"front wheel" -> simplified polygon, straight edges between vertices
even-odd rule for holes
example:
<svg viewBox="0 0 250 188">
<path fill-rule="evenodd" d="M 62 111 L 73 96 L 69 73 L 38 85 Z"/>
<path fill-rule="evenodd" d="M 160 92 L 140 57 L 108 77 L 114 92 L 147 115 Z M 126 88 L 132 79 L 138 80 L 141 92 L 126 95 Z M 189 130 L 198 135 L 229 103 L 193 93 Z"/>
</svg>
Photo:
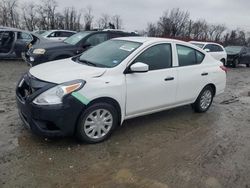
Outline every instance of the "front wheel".
<svg viewBox="0 0 250 188">
<path fill-rule="evenodd" d="M 192 108 L 193 108 L 195 112 L 202 113 L 206 112 L 210 107 L 213 101 L 214 93 L 213 88 L 210 86 L 206 86 L 201 92 L 195 102 L 195 103 L 192 104 Z"/>
<path fill-rule="evenodd" d="M 107 103 L 96 103 L 87 108 L 82 115 L 79 120 L 76 130 L 76 135 L 79 140 L 83 142 L 92 143 L 92 144 L 101 142 L 105 140 L 109 137 L 116 126 L 117 126 L 118 122 L 118 117 L 116 109 L 111 105 Z"/>
<path fill-rule="evenodd" d="M 237 59 L 235 59 L 232 64 L 233 68 L 236 68 L 238 66 L 239 62 L 239 60 Z"/>
</svg>

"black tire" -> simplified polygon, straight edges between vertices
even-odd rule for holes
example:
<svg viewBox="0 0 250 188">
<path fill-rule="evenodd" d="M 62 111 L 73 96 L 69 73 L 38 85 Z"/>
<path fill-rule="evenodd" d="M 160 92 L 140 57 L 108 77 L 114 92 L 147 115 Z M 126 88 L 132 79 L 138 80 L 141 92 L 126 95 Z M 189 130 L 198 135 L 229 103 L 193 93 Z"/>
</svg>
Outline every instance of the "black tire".
<svg viewBox="0 0 250 188">
<path fill-rule="evenodd" d="M 220 61 L 222 62 L 224 66 L 226 66 L 226 62 L 225 59 L 221 59 Z"/>
<path fill-rule="evenodd" d="M 250 67 L 250 64 L 246 64 L 246 67 Z"/>
<path fill-rule="evenodd" d="M 210 107 L 213 101 L 214 96 L 214 92 L 215 92 L 211 86 L 206 86 L 200 93 L 197 99 L 196 99 L 195 103 L 194 103 L 191 105 L 194 111 L 198 113 L 203 113 L 209 110 Z M 207 108 L 202 107 L 202 99 L 203 95 L 207 92 L 209 92 L 211 95 L 211 100 L 208 106 L 205 107 Z"/>
<path fill-rule="evenodd" d="M 79 119 L 76 129 L 76 136 L 79 141 L 88 143 L 93 144 L 101 142 L 105 140 L 110 137 L 113 131 L 117 125 L 118 123 L 118 114 L 114 106 L 107 103 L 95 103 L 87 108 L 83 113 Z M 113 119 L 112 125 L 107 134 L 100 138 L 92 138 L 88 136 L 84 129 L 85 125 L 87 119 L 90 114 L 95 112 L 97 110 L 105 110 L 109 112 L 112 117 L 112 121 Z M 97 133 L 96 129 L 94 130 L 92 130 L 92 132 L 96 131 Z M 96 126 L 99 126 L 95 124 L 93 124 Z"/>
<path fill-rule="evenodd" d="M 238 58 L 237 60 L 236 58 L 232 63 L 232 67 L 235 68 L 238 66 L 239 62 Z"/>
</svg>

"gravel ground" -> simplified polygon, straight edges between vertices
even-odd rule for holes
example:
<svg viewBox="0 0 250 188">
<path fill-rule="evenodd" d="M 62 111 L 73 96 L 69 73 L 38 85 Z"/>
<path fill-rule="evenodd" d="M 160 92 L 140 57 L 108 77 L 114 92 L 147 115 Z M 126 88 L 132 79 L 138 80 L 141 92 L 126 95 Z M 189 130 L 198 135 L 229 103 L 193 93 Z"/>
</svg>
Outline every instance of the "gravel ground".
<svg viewBox="0 0 250 188">
<path fill-rule="evenodd" d="M 226 92 L 215 99 L 214 104 L 206 114 L 196 114 L 187 106 L 155 114 L 126 121 L 122 127 L 118 128 L 110 139 L 103 143 L 95 145 L 80 144 L 72 138 L 64 138 L 51 140 L 37 137 L 24 128 L 18 116 L 15 101 L 15 87 L 19 77 L 29 69 L 23 62 L 15 61 L 0 61 L 0 68 L 0 187 L 6 188 L 19 187 L 34 187 L 59 188 L 79 187 L 86 188 L 90 187 L 119 188 L 141 187 L 152 188 L 177 188 L 181 187 L 200 188 L 246 188 L 250 187 L 250 68 L 241 67 L 236 69 L 231 69 L 228 74 L 228 80 Z"/>
</svg>

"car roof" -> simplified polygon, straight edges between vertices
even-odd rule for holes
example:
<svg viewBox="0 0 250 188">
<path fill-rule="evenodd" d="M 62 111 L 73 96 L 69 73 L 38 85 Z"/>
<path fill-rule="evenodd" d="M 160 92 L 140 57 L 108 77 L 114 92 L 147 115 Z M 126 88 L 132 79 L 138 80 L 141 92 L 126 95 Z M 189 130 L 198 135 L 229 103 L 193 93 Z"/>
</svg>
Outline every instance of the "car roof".
<svg viewBox="0 0 250 188">
<path fill-rule="evenodd" d="M 132 36 L 134 37 L 126 37 L 111 39 L 114 40 L 125 40 L 135 42 L 143 43 L 150 42 L 148 43 L 161 42 L 173 42 L 186 44 L 186 42 L 180 40 L 165 38 L 149 37 L 136 37 Z"/>
<path fill-rule="evenodd" d="M 66 30 L 46 30 L 49 32 L 53 32 L 57 31 L 68 32 L 76 33 L 76 31 Z M 45 29 L 44 31 L 46 31 Z"/>
<path fill-rule="evenodd" d="M 213 42 L 209 42 L 195 41 L 188 41 L 191 43 L 204 44 L 204 45 L 209 44 L 213 44 L 221 46 L 221 44 Z"/>
<path fill-rule="evenodd" d="M 29 31 L 26 31 L 19 29 L 7 27 L 0 27 L 0 31 L 16 31 L 27 32 Z"/>
</svg>

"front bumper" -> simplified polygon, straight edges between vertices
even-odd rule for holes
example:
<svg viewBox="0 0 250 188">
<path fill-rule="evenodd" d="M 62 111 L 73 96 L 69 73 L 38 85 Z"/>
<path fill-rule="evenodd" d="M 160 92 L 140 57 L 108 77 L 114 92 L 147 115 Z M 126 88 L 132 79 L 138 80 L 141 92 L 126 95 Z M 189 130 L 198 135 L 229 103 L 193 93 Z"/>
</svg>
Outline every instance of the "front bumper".
<svg viewBox="0 0 250 188">
<path fill-rule="evenodd" d="M 38 135 L 47 137 L 64 136 L 70 136 L 74 134 L 76 125 L 81 114 L 85 107 L 81 102 L 71 95 L 66 96 L 63 100 L 63 104 L 57 105 L 40 106 L 33 103 L 34 98 L 38 96 L 44 89 L 42 88 L 30 95 L 25 97 L 22 96 L 22 92 L 19 90 L 22 90 L 22 86 L 19 85 L 17 88 L 16 98 L 19 114 L 25 126 L 31 129 L 31 131 Z"/>
</svg>

